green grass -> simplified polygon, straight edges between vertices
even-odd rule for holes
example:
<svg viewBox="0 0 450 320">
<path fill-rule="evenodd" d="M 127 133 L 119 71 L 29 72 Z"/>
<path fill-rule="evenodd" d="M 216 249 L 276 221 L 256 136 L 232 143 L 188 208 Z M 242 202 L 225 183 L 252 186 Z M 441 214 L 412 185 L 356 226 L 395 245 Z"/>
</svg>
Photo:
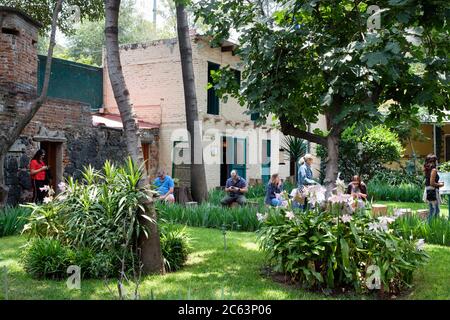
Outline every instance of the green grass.
<svg viewBox="0 0 450 320">
<path fill-rule="evenodd" d="M 396 208 L 409 208 L 413 210 L 424 209 L 429 209 L 428 204 L 423 202 L 419 203 L 409 202 L 403 202 L 383 201 L 374 201 L 374 203 L 380 204 L 384 204 L 388 206 L 388 210 L 392 213 L 393 209 Z M 448 218 L 448 205 L 441 205 L 440 208 L 441 216 L 445 218 Z"/>
<path fill-rule="evenodd" d="M 258 250 L 255 234 L 246 232 L 227 232 L 228 251 L 224 251 L 223 236 L 221 230 L 188 227 L 187 231 L 192 238 L 193 251 L 190 255 L 186 266 L 180 271 L 162 276 L 158 275 L 144 277 L 140 289 L 141 299 L 150 299 L 151 295 L 156 299 L 310 299 L 370 299 L 374 296 L 339 295 L 332 297 L 283 285 L 261 275 L 261 269 L 264 265 L 264 254 Z M 81 286 L 81 291 L 67 289 L 65 281 L 35 280 L 25 273 L 19 261 L 21 251 L 20 247 L 25 244 L 26 238 L 19 236 L 0 238 L 0 271 L 5 265 L 8 269 L 8 299 L 114 299 L 103 280 L 83 280 Z M 430 262 L 416 273 L 414 290 L 399 298 L 406 299 L 450 299 L 450 283 L 447 278 L 450 262 L 450 248 L 428 245 L 426 249 L 431 255 Z M 4 272 L 0 276 L 0 299 L 6 299 L 6 291 Z M 116 284 L 111 280 L 107 282 L 116 295 Z"/>
</svg>

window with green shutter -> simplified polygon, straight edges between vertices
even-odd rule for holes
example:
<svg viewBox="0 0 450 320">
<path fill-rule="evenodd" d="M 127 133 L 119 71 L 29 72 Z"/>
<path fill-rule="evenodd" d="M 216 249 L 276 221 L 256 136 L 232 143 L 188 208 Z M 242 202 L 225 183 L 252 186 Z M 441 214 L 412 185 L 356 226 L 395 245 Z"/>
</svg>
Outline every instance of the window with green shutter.
<svg viewBox="0 0 450 320">
<path fill-rule="evenodd" d="M 207 112 L 208 114 L 219 115 L 219 100 L 218 96 L 217 96 L 214 88 L 213 87 L 209 89 L 208 88 L 207 101 Z M 213 80 L 211 75 L 211 71 L 215 71 L 219 70 L 220 66 L 219 64 L 208 62 L 208 83 L 213 83 Z"/>
</svg>

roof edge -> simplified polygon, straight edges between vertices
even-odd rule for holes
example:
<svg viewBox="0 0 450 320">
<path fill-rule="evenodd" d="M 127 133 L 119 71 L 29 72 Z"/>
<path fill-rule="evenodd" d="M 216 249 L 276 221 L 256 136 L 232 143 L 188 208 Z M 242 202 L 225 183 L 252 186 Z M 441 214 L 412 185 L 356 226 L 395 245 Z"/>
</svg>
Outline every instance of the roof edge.
<svg viewBox="0 0 450 320">
<path fill-rule="evenodd" d="M 14 7 L 0 6 L 0 13 L 3 12 L 13 13 L 18 15 L 28 22 L 32 24 L 38 28 L 39 29 L 43 27 L 43 25 L 39 22 L 27 14 L 23 11 Z"/>
</svg>

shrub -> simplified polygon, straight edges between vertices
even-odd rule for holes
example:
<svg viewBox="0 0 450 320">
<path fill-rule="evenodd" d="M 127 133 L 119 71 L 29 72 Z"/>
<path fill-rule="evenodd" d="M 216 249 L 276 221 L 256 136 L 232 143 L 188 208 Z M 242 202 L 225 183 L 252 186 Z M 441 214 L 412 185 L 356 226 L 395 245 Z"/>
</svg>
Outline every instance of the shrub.
<svg viewBox="0 0 450 320">
<path fill-rule="evenodd" d="M 186 261 L 187 261 L 188 255 L 191 249 L 190 243 L 190 239 L 185 229 L 168 225 L 166 225 L 161 228 L 161 237 L 160 235 L 161 242 L 161 246 L 162 254 L 164 258 L 166 264 L 167 270 L 172 271 L 176 271 L 182 268 Z"/>
<path fill-rule="evenodd" d="M 372 265 L 378 266 L 380 270 L 380 278 L 383 290 L 393 293 L 397 293 L 406 286 L 411 284 L 413 271 L 425 262 L 428 256 L 421 248 L 421 243 L 407 239 L 401 239 L 390 231 L 387 221 L 382 218 L 376 220 L 363 212 L 356 213 L 351 216 L 342 216 L 342 210 L 327 210 L 321 212 L 313 211 L 294 215 L 283 210 L 272 210 L 267 213 L 262 227 L 258 232 L 258 241 L 276 271 L 287 273 L 306 287 L 315 288 L 338 288 L 351 286 L 357 291 L 367 291 L 366 279 L 369 275 L 367 268 Z"/>
<path fill-rule="evenodd" d="M 164 220 L 171 223 L 184 224 L 190 226 L 199 227 L 216 228 L 221 229 L 224 225 L 231 230 L 254 231 L 259 227 L 259 223 L 256 218 L 256 214 L 259 208 L 249 207 L 241 207 L 225 208 L 219 205 L 202 204 L 197 206 L 187 207 L 178 204 L 168 205 L 161 203 L 157 203 L 156 207 L 159 213 L 159 217 Z"/>
<path fill-rule="evenodd" d="M 427 220 L 420 219 L 417 215 L 408 215 L 396 220 L 395 225 L 395 230 L 398 235 L 404 238 L 414 237 L 415 238 L 423 238 L 427 243 L 450 246 L 450 220 L 439 217 L 441 218 L 434 218 L 429 224 Z"/>
<path fill-rule="evenodd" d="M 83 181 L 75 181 L 70 178 L 66 185 L 62 185 L 62 192 L 56 196 L 51 193 L 45 204 L 27 204 L 33 210 L 23 231 L 32 238 L 49 239 L 54 240 L 53 245 L 59 244 L 64 248 L 68 248 L 68 259 L 72 264 L 80 266 L 82 270 L 82 277 L 107 277 L 118 274 L 122 267 L 122 260 L 124 260 L 125 273 L 131 273 L 139 268 L 139 260 L 135 252 L 138 238 L 143 234 L 148 234 L 148 230 L 141 224 L 142 219 L 150 220 L 141 204 L 149 195 L 150 190 L 141 190 L 138 185 L 142 172 L 130 159 L 123 167 L 117 167 L 106 161 L 102 173 L 88 166 L 83 173 Z M 33 265 L 36 270 L 42 269 L 47 270 L 44 259 L 46 253 L 50 262 L 57 258 L 53 257 L 58 251 L 43 251 L 39 260 L 33 258 L 35 248 L 25 254 L 24 260 L 29 266 Z M 178 269 L 182 265 L 182 261 L 174 261 Z M 48 273 L 40 273 L 41 277 L 49 277 Z M 175 232 L 169 240 L 175 242 Z M 28 268 L 31 272 L 38 274 L 32 268 Z M 183 244 L 189 239 L 185 238 Z M 34 260 L 34 264 L 29 263 Z"/>
<path fill-rule="evenodd" d="M 28 209 L 20 207 L 10 207 L 8 206 L 0 210 L 0 237 L 8 236 L 17 234 L 21 232 L 23 228 L 26 223 L 31 211 Z"/>
<path fill-rule="evenodd" d="M 411 184 L 403 183 L 399 185 L 395 185 L 374 180 L 368 182 L 367 186 L 369 198 L 378 201 L 386 201 L 409 202 L 423 202 L 423 193 L 424 187 L 416 184 Z"/>
<path fill-rule="evenodd" d="M 397 186 L 404 184 L 411 184 L 416 185 L 420 187 L 423 187 L 425 183 L 425 178 L 422 173 L 414 174 L 408 174 L 405 169 L 396 170 L 385 168 L 383 168 L 376 173 L 370 181 L 375 182 L 382 184 L 386 184 L 390 185 Z"/>
<path fill-rule="evenodd" d="M 24 266 L 25 271 L 33 277 L 40 279 L 44 278 L 55 279 L 61 279 L 67 277 L 67 273 L 66 272 L 69 265 L 71 265 L 71 258 L 74 254 L 72 250 L 65 246 L 57 239 L 45 238 L 36 238 L 29 243 L 24 252 L 23 259 L 22 261 Z"/>
<path fill-rule="evenodd" d="M 359 132 L 353 127 L 348 127 L 343 133 L 339 145 L 339 171 L 343 180 L 350 181 L 353 175 L 360 175 L 364 180 L 368 181 L 373 177 L 375 173 L 382 169 L 384 163 L 398 161 L 401 157 L 404 151 L 397 134 L 393 132 L 384 126 L 374 126 L 363 133 Z M 319 146 L 317 152 L 318 156 L 324 160 L 327 156 L 327 152 L 324 147 Z M 324 177 L 326 162 L 323 160 L 321 164 L 322 182 Z"/>
<path fill-rule="evenodd" d="M 28 223 L 23 231 L 32 237 L 51 237 L 56 238 L 75 247 L 89 248 L 96 252 L 104 250 L 120 250 L 125 243 L 132 244 L 139 234 L 146 231 L 140 223 L 138 217 L 150 218 L 144 215 L 144 208 L 140 205 L 140 201 L 149 196 L 144 190 L 140 190 L 137 185 L 141 177 L 141 172 L 130 160 L 124 167 L 116 167 L 107 161 L 104 166 L 103 172 L 97 171 L 90 167 L 86 168 L 83 173 L 83 182 L 81 183 L 70 178 L 65 190 L 46 204 L 38 205 L 32 204 L 26 205 L 33 210 Z"/>
</svg>

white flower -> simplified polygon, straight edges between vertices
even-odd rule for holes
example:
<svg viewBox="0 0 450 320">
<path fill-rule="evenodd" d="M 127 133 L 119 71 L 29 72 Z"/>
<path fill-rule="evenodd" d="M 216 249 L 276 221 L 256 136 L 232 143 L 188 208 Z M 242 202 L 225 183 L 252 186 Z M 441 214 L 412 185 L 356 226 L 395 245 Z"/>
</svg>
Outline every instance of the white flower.
<svg viewBox="0 0 450 320">
<path fill-rule="evenodd" d="M 340 172 L 336 180 L 336 188 L 335 188 L 337 195 L 345 194 L 346 190 L 346 186 L 344 181 L 340 179 Z"/>
<path fill-rule="evenodd" d="M 295 218 L 295 214 L 291 211 L 288 212 L 287 211 L 285 217 L 289 219 L 290 220 L 291 220 Z"/>
<path fill-rule="evenodd" d="M 40 188 L 39 187 L 40 191 L 47 192 L 51 189 L 50 188 L 48 185 L 44 185 L 46 186 Z"/>
<path fill-rule="evenodd" d="M 326 189 L 320 185 L 315 185 L 305 188 L 305 196 L 310 200 L 308 200 L 310 204 L 314 207 L 316 204 L 320 204 L 324 202 L 326 199 L 325 197 Z"/>
<path fill-rule="evenodd" d="M 43 200 L 44 203 L 47 204 L 49 203 L 53 200 L 52 197 L 45 197 Z"/>
<path fill-rule="evenodd" d="M 372 231 L 376 232 L 381 231 L 387 231 L 387 225 L 384 225 L 380 223 L 372 222 L 370 223 L 368 223 L 369 230 Z"/>
<path fill-rule="evenodd" d="M 262 213 L 257 213 L 256 215 L 259 222 L 263 222 L 266 218 L 266 215 L 260 214 Z"/>
<path fill-rule="evenodd" d="M 66 184 L 64 182 L 60 182 L 58 185 L 58 189 L 62 192 L 65 192 L 66 190 Z"/>
<path fill-rule="evenodd" d="M 382 217 L 378 217 L 378 221 L 379 220 L 381 224 L 389 224 L 395 221 L 397 219 L 385 216 L 380 216 Z"/>
<path fill-rule="evenodd" d="M 424 249 L 425 242 L 424 239 L 419 239 L 416 243 L 416 250 L 421 251 Z"/>
<path fill-rule="evenodd" d="M 351 204 L 353 200 L 352 196 L 347 194 L 338 194 L 332 196 L 328 199 L 332 204 L 339 203 L 347 203 Z"/>
<path fill-rule="evenodd" d="M 342 222 L 345 223 L 350 222 L 352 220 L 352 216 L 347 214 L 344 214 L 341 218 Z"/>
</svg>

